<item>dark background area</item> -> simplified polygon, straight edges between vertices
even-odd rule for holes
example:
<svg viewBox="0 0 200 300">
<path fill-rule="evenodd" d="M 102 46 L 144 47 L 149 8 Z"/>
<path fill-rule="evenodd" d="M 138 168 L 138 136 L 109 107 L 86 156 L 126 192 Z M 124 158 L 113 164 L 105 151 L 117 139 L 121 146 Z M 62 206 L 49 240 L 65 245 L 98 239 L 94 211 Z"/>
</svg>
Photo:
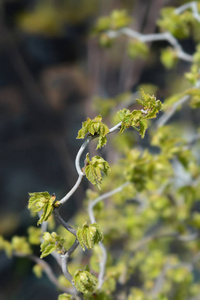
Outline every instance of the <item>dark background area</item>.
<svg viewBox="0 0 200 300">
<path fill-rule="evenodd" d="M 74 165 L 75 156 L 81 144 L 81 140 L 76 140 L 77 133 L 86 117 L 91 117 L 95 116 L 92 106 L 92 95 L 98 95 L 104 97 L 114 96 L 127 90 L 134 91 L 138 84 L 148 82 L 158 85 L 161 97 L 171 92 L 165 87 L 169 85 L 169 81 L 174 79 L 178 73 L 189 68 L 189 64 L 180 62 L 176 70 L 167 72 L 156 57 L 160 47 L 164 47 L 168 43 L 158 43 L 152 46 L 154 56 L 147 62 L 140 60 L 133 61 L 127 55 L 125 49 L 126 43 L 124 38 L 121 43 L 114 45 L 115 50 L 106 50 L 99 47 L 97 38 L 91 36 L 91 29 L 97 17 L 109 13 L 114 9 L 127 8 L 134 20 L 132 28 L 144 33 L 157 32 L 156 20 L 162 7 L 166 5 L 177 4 L 181 1 L 140 0 L 130 1 L 108 1 L 100 0 L 64 1 L 9 0 L 1 2 L 0 9 L 0 186 L 1 190 L 0 211 L 0 234 L 9 239 L 14 235 L 25 235 L 27 225 L 35 224 L 27 208 L 28 192 L 47 191 L 56 193 L 58 200 L 75 184 L 77 176 Z M 0 253 L 0 299 L 56 299 L 57 292 L 45 276 L 41 279 L 35 278 L 31 270 L 33 263 L 24 258 L 17 258 L 7 259 L 4 253 Z M 87 184 L 85 181 L 63 210 L 66 219 L 70 219 L 81 206 Z M 189 41 L 183 41 L 184 50 L 190 53 L 194 52 L 194 45 Z"/>
</svg>

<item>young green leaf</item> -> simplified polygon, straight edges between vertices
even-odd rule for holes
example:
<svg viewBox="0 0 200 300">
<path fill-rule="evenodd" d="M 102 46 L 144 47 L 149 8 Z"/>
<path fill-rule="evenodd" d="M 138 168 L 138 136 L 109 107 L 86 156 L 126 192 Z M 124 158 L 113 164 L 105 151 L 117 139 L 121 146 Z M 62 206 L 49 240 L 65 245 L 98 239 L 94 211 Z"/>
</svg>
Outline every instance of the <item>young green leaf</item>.
<svg viewBox="0 0 200 300">
<path fill-rule="evenodd" d="M 157 113 L 161 110 L 162 106 L 162 104 L 160 100 L 156 100 L 156 98 L 155 97 L 148 94 L 145 94 L 143 90 L 141 88 L 141 91 L 142 99 L 136 99 L 137 103 L 144 107 L 140 110 L 133 110 L 131 113 L 129 109 L 125 109 L 118 111 L 117 115 L 121 122 L 122 122 L 120 132 L 121 133 L 126 129 L 130 127 L 132 127 L 138 131 L 139 131 L 142 138 L 144 137 L 146 130 L 148 126 L 147 121 L 147 119 L 151 119 L 156 117 Z"/>
<path fill-rule="evenodd" d="M 71 295 L 64 293 L 62 295 L 61 293 L 58 297 L 58 300 L 72 300 L 73 298 Z"/>
<path fill-rule="evenodd" d="M 42 210 L 43 212 L 37 224 L 38 225 L 42 223 L 43 221 L 47 221 L 49 217 L 53 211 L 54 207 L 53 205 L 55 200 L 55 195 L 52 195 L 52 196 L 47 192 L 36 192 L 34 193 L 29 193 L 30 199 L 29 197 L 29 201 L 28 208 L 33 210 L 34 212 L 38 212 Z"/>
<path fill-rule="evenodd" d="M 28 242 L 27 241 L 26 237 L 13 236 L 11 242 L 13 252 L 14 251 L 18 253 L 25 254 L 23 255 L 28 255 L 32 253 L 32 251 Z"/>
<path fill-rule="evenodd" d="M 188 37 L 190 33 L 191 21 L 192 20 L 191 16 L 192 16 L 191 12 L 186 11 L 181 14 L 176 14 L 174 7 L 166 7 L 161 10 L 161 17 L 158 21 L 157 23 L 159 27 L 160 27 L 162 31 L 168 31 L 174 36 L 178 38 L 184 38 Z"/>
<path fill-rule="evenodd" d="M 65 239 L 58 235 L 54 232 L 51 233 L 51 234 L 48 232 L 44 232 L 43 237 L 44 241 L 41 245 L 41 251 L 42 253 L 40 257 L 42 258 L 50 254 L 54 251 L 57 251 L 57 253 L 62 253 L 65 251 L 64 247 Z"/>
<path fill-rule="evenodd" d="M 100 18 L 97 22 L 96 26 L 94 27 L 94 31 L 95 33 L 99 33 L 104 32 L 108 30 L 117 30 L 126 26 L 131 22 L 131 18 L 128 15 L 126 10 L 115 10 L 109 15 L 111 16 L 105 16 Z"/>
<path fill-rule="evenodd" d="M 173 68 L 178 60 L 177 54 L 175 50 L 171 47 L 169 47 L 167 48 L 162 50 L 161 55 L 161 61 L 164 66 L 168 69 L 169 69 Z"/>
<path fill-rule="evenodd" d="M 98 156 L 93 156 L 90 162 L 89 155 L 88 153 L 86 157 L 87 163 L 85 169 L 85 174 L 87 178 L 92 184 L 96 186 L 100 189 L 100 185 L 102 181 L 102 174 L 103 172 L 106 176 L 107 175 L 110 168 L 108 162 L 103 159 L 102 157 Z"/>
<path fill-rule="evenodd" d="M 98 224 L 95 223 L 88 225 L 86 221 L 81 228 L 78 228 L 77 233 L 77 237 L 81 246 L 85 252 L 85 245 L 88 249 L 92 249 L 93 248 L 95 244 L 99 243 L 102 239 L 103 236 L 102 233 L 99 228 Z"/>
<path fill-rule="evenodd" d="M 147 119 L 151 119 L 156 117 L 159 112 L 162 108 L 162 103 L 159 99 L 158 101 L 154 95 L 145 94 L 145 93 L 141 88 L 141 92 L 142 100 L 138 99 L 135 100 L 144 107 L 144 110 L 142 111 L 145 115 L 144 118 Z"/>
<path fill-rule="evenodd" d="M 43 267 L 39 264 L 35 264 L 32 270 L 33 270 L 33 272 L 37 278 L 41 278 L 42 276 Z"/>
<path fill-rule="evenodd" d="M 35 245 L 39 245 L 40 243 L 41 235 L 42 233 L 40 228 L 37 228 L 33 226 L 29 226 L 27 232 L 28 230 L 28 239 L 29 243 Z"/>
<path fill-rule="evenodd" d="M 148 47 L 145 43 L 135 39 L 129 42 L 127 51 L 129 55 L 132 59 L 135 59 L 139 57 L 144 58 L 146 58 L 149 52 L 149 48 Z"/>
<path fill-rule="evenodd" d="M 98 281 L 96 277 L 89 272 L 88 271 L 84 271 L 78 270 L 75 274 L 73 280 L 76 288 L 79 292 L 84 293 L 93 292 L 96 288 Z"/>
<path fill-rule="evenodd" d="M 97 115 L 92 121 L 89 117 L 85 122 L 82 123 L 82 127 L 79 131 L 78 134 L 77 139 L 82 139 L 89 133 L 93 136 L 97 135 L 98 137 L 98 144 L 96 149 L 98 149 L 102 147 L 107 143 L 107 139 L 106 136 L 109 132 L 109 128 L 104 124 L 102 123 L 102 119 L 101 115 Z"/>
</svg>

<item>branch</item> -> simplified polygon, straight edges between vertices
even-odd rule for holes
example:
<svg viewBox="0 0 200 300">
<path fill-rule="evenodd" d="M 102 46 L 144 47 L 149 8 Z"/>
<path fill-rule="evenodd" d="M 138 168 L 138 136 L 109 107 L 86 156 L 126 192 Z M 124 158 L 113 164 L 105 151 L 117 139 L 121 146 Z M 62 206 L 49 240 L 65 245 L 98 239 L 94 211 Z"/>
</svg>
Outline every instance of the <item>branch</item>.
<svg viewBox="0 0 200 300">
<path fill-rule="evenodd" d="M 190 97 L 191 96 L 187 95 L 183 97 L 179 100 L 171 107 L 170 111 L 165 112 L 158 120 L 155 124 L 157 125 L 155 126 L 159 128 L 165 125 L 171 117 L 175 114 L 178 107 L 190 99 Z"/>
<path fill-rule="evenodd" d="M 193 56 L 188 54 L 185 52 L 184 51 L 176 38 L 169 32 L 160 33 L 150 34 L 142 34 L 129 28 L 122 28 L 117 31 L 113 31 L 111 30 L 107 31 L 107 35 L 111 38 L 115 38 L 123 34 L 127 36 L 138 40 L 142 42 L 164 41 L 168 41 L 171 46 L 176 50 L 177 57 L 178 57 L 183 60 L 190 62 L 194 61 L 193 60 Z"/>
<path fill-rule="evenodd" d="M 161 292 L 165 279 L 166 272 L 170 269 L 174 269 L 182 267 L 186 268 L 190 273 L 193 269 L 193 267 L 192 263 L 180 263 L 176 265 L 171 265 L 167 263 L 163 268 L 162 272 L 160 274 L 157 278 L 155 282 L 154 286 L 151 292 L 151 296 L 154 298 Z"/>
<path fill-rule="evenodd" d="M 73 288 L 73 293 L 70 293 L 75 295 L 77 296 L 80 296 L 80 294 L 75 287 L 74 283 L 73 278 L 69 272 L 68 269 L 68 265 L 69 253 L 67 252 L 63 255 L 61 255 L 62 270 L 64 275 L 69 281 L 72 284 Z"/>
<path fill-rule="evenodd" d="M 196 232 L 191 232 L 190 234 L 186 235 L 181 235 L 177 232 L 172 232 L 156 234 L 145 237 L 137 243 L 134 246 L 132 250 L 134 252 L 138 250 L 143 246 L 154 240 L 160 239 L 163 238 L 171 238 L 176 239 L 183 242 L 189 242 L 195 240 L 198 236 L 198 232 L 194 231 Z"/>
<path fill-rule="evenodd" d="M 61 204 L 64 204 L 74 193 L 80 185 L 85 174 L 82 170 L 80 166 L 80 160 L 83 153 L 87 146 L 90 142 L 93 139 L 98 137 L 99 136 L 95 136 L 93 137 L 89 136 L 82 145 L 79 150 L 76 156 L 75 163 L 76 169 L 79 176 L 77 180 L 77 181 L 73 187 L 60 201 Z M 109 130 L 109 133 L 111 133 L 119 129 L 121 125 L 121 122 L 120 122 Z"/>
<path fill-rule="evenodd" d="M 68 200 L 69 200 L 69 199 L 74 193 L 78 188 L 80 185 L 84 176 L 84 174 L 79 174 L 79 176 L 75 184 L 71 190 L 59 201 L 62 205 L 63 204 Z"/>
<path fill-rule="evenodd" d="M 76 156 L 75 163 L 76 168 L 77 172 L 79 175 L 79 176 L 83 175 L 82 176 L 86 175 L 82 172 L 80 165 L 80 161 L 82 153 L 83 153 L 87 146 L 90 142 L 92 139 L 91 135 L 90 137 L 87 138 L 80 148 Z"/>
<path fill-rule="evenodd" d="M 34 255 L 24 255 L 20 253 L 14 252 L 13 251 L 13 255 L 17 256 L 18 257 L 26 257 L 30 259 L 36 263 L 37 264 L 41 265 L 42 268 L 45 273 L 51 282 L 62 291 L 68 293 L 72 293 L 73 295 L 73 291 L 72 290 L 65 287 L 59 283 L 53 271 L 47 262 Z"/>
<path fill-rule="evenodd" d="M 79 242 L 77 238 L 74 243 L 70 248 L 68 251 L 67 250 L 69 256 L 75 251 L 79 244 Z"/>
<path fill-rule="evenodd" d="M 91 223 L 95 223 L 96 222 L 93 211 L 94 206 L 99 202 L 119 192 L 123 190 L 123 188 L 127 186 L 130 182 L 127 182 L 125 183 L 119 187 L 115 189 L 100 196 L 90 203 L 88 207 L 88 211 L 90 220 Z"/>
<path fill-rule="evenodd" d="M 105 269 L 106 265 L 107 257 L 107 251 L 102 242 L 100 242 L 99 244 L 99 248 L 100 247 L 102 252 L 102 256 L 99 264 L 100 269 L 98 277 L 98 289 L 102 289 L 101 288 L 104 282 Z"/>
<path fill-rule="evenodd" d="M 76 230 L 73 228 L 67 223 L 63 220 L 59 213 L 58 208 L 55 208 L 53 212 L 54 215 L 56 220 L 67 230 L 75 236 L 76 236 Z"/>
<path fill-rule="evenodd" d="M 51 254 L 55 259 L 60 266 L 61 266 L 61 264 L 60 255 L 55 251 L 54 250 Z M 47 231 L 48 223 L 47 221 L 43 221 L 41 225 L 41 232 L 42 234 Z M 41 211 L 39 212 L 38 213 L 39 218 L 41 217 L 42 213 Z M 42 244 L 44 241 L 44 240 L 41 236 L 40 240 Z"/>
<path fill-rule="evenodd" d="M 115 189 L 114 190 L 104 194 L 100 196 L 90 203 L 88 207 L 88 211 L 91 224 L 96 222 L 94 215 L 93 209 L 96 204 L 101 201 L 123 190 L 123 188 L 129 184 L 129 182 L 127 182 Z M 102 253 L 102 256 L 99 265 L 100 269 L 98 277 L 98 288 L 99 290 L 102 286 L 104 282 L 105 266 L 106 266 L 107 256 L 107 252 L 102 242 L 100 242 L 99 245 L 101 249 Z M 117 127 L 116 126 L 112 128 L 113 130 L 114 131 Z M 120 122 L 120 125 L 118 124 L 119 127 L 121 124 Z"/>
<path fill-rule="evenodd" d="M 168 121 L 176 112 L 177 108 L 184 103 L 189 100 L 191 96 L 190 95 L 186 95 L 184 96 L 179 100 L 175 103 L 173 105 L 170 110 L 171 111 L 166 111 L 158 120 L 155 124 L 156 124 L 156 128 L 157 126 L 158 128 L 164 126 Z M 198 80 L 194 87 L 197 88 L 199 88 L 200 86 L 200 80 Z"/>
<path fill-rule="evenodd" d="M 67 252 L 63 255 L 61 255 L 62 270 L 65 277 L 69 280 L 72 285 L 73 285 L 73 278 L 69 272 L 68 269 L 67 264 L 69 256 L 68 252 Z"/>
<path fill-rule="evenodd" d="M 194 2 L 187 3 L 175 9 L 175 13 L 178 14 L 180 14 L 189 8 L 191 8 L 191 9 L 193 13 L 193 17 L 199 22 L 200 22 L 200 15 L 198 11 L 197 2 L 193 1 Z"/>
</svg>

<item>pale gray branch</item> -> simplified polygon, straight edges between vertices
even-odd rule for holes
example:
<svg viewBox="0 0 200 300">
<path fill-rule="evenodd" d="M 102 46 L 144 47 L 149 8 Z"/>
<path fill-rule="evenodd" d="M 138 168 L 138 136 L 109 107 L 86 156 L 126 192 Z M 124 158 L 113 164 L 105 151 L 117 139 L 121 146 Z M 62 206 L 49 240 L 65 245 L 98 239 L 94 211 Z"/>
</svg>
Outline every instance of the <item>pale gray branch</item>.
<svg viewBox="0 0 200 300">
<path fill-rule="evenodd" d="M 63 204 L 71 197 L 78 188 L 80 185 L 84 176 L 83 174 L 79 174 L 79 176 L 75 184 L 71 190 L 60 200 L 60 203 Z"/>
</svg>

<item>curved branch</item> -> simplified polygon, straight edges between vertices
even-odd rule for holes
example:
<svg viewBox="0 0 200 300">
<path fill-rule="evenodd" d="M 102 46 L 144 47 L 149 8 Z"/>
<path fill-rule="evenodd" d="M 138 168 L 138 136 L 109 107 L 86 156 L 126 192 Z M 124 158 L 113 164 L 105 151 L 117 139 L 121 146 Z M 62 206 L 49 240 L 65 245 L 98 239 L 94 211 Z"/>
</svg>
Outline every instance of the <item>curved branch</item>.
<svg viewBox="0 0 200 300">
<path fill-rule="evenodd" d="M 92 137 L 88 137 L 82 145 L 79 150 L 76 156 L 75 163 L 76 169 L 78 174 L 83 176 L 85 175 L 82 171 L 80 165 L 80 161 L 82 153 L 83 153 L 87 146 L 90 142 L 92 139 Z"/>
<path fill-rule="evenodd" d="M 198 11 L 197 2 L 193 1 L 194 2 L 187 3 L 175 9 L 175 13 L 178 14 L 180 14 L 186 10 L 190 8 L 191 8 L 191 9 L 193 13 L 193 17 L 199 22 L 200 22 L 200 15 Z"/>
<path fill-rule="evenodd" d="M 80 185 L 84 176 L 84 174 L 79 174 L 79 176 L 75 184 L 71 190 L 59 201 L 61 204 L 64 204 L 74 193 L 78 188 Z"/>
<path fill-rule="evenodd" d="M 177 57 L 178 57 L 183 60 L 190 62 L 194 61 L 193 60 L 193 56 L 188 54 L 185 52 L 184 51 L 176 38 L 169 32 L 160 33 L 150 34 L 142 34 L 133 30 L 134 29 L 126 28 L 122 28 L 117 31 L 113 31 L 111 30 L 107 31 L 107 35 L 111 38 L 115 38 L 123 34 L 127 36 L 132 38 L 137 39 L 142 42 L 146 42 L 163 41 L 168 41 L 169 44 L 175 49 L 177 53 Z"/>
<path fill-rule="evenodd" d="M 68 293 L 74 294 L 72 290 L 65 287 L 59 283 L 53 271 L 47 262 L 34 255 L 25 255 L 15 252 L 13 252 L 14 255 L 18 257 L 26 257 L 35 262 L 35 263 L 40 265 L 47 276 L 52 283 L 62 291 Z"/>
<path fill-rule="evenodd" d="M 76 236 L 76 230 L 73 228 L 67 223 L 63 220 L 59 213 L 58 208 L 54 209 L 53 213 L 54 215 L 56 220 L 67 230 L 75 236 Z"/>
<path fill-rule="evenodd" d="M 100 196 L 93 201 L 89 204 L 88 209 L 89 216 L 91 223 L 95 223 L 96 222 L 93 211 L 94 206 L 99 202 L 117 193 L 122 191 L 124 187 L 125 187 L 129 184 L 131 183 L 129 182 L 125 182 L 124 184 L 117 188 Z"/>
<path fill-rule="evenodd" d="M 96 222 L 94 215 L 93 209 L 96 204 L 101 201 L 123 190 L 123 188 L 129 184 L 129 182 L 127 182 L 122 185 L 114 190 L 111 191 L 100 196 L 90 203 L 88 207 L 88 211 L 91 224 Z M 98 277 L 98 288 L 99 290 L 102 286 L 104 282 L 104 277 L 106 264 L 107 258 L 107 252 L 102 242 L 100 242 L 99 245 L 101 249 L 102 253 L 102 256 L 99 265 L 100 269 Z M 115 128 L 114 130 L 116 130 Z"/>
</svg>

